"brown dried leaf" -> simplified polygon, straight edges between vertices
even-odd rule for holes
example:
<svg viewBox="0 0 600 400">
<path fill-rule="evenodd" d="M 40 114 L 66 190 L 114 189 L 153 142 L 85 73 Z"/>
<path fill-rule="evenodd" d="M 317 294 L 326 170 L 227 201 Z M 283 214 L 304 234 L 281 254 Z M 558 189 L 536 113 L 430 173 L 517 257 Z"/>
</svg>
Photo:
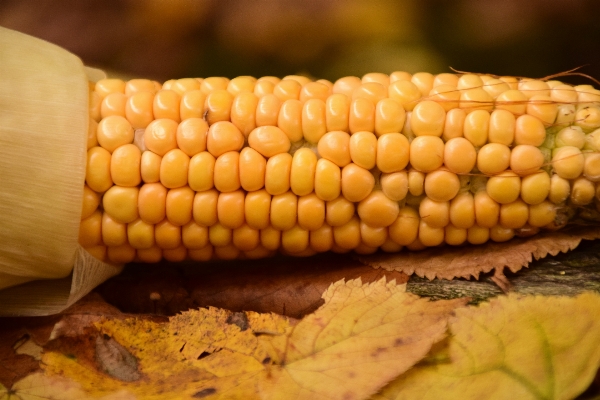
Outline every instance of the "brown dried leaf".
<svg viewBox="0 0 600 400">
<path fill-rule="evenodd" d="M 357 256 L 360 261 L 375 268 L 380 268 L 390 271 L 400 271 L 410 275 L 415 274 L 429 279 L 478 278 L 480 273 L 485 273 L 495 269 L 498 277 L 498 282 L 502 282 L 502 270 L 506 267 L 515 272 L 526 266 L 533 260 L 575 249 L 583 239 L 588 240 L 600 238 L 600 229 L 596 227 L 579 227 L 553 232 L 545 232 L 529 238 L 520 238 L 502 243 L 491 242 L 478 246 L 450 247 L 441 247 L 428 249 L 421 252 L 403 252 L 395 254 L 380 254 L 365 256 Z"/>
</svg>

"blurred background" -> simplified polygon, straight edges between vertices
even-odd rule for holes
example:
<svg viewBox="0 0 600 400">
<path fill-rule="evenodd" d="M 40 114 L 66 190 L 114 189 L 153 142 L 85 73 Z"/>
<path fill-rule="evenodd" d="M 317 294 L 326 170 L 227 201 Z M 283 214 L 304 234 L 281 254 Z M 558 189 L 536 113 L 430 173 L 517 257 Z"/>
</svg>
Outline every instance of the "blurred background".
<svg viewBox="0 0 600 400">
<path fill-rule="evenodd" d="M 80 56 L 86 64 L 131 76 L 152 78 L 163 81 L 171 78 L 216 76 L 309 74 L 314 77 L 333 80 L 346 75 L 361 75 L 368 72 L 421 71 L 436 73 L 450 71 L 450 67 L 463 71 L 535 77 L 543 77 L 584 65 L 581 71 L 600 80 L 600 0 L 400 0 L 396 1 L 340 0 L 0 0 L 0 25 L 42 38 L 64 47 Z M 572 83 L 591 83 L 585 78 L 562 79 Z"/>
</svg>

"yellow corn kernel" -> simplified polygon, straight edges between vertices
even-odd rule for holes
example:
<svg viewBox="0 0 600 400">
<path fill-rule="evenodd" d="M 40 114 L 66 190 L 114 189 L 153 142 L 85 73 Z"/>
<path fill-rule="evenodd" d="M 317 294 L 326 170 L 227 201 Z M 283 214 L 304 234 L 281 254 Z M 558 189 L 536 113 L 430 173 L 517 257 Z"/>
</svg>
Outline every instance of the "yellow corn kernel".
<svg viewBox="0 0 600 400">
<path fill-rule="evenodd" d="M 423 96 L 420 90 L 413 82 L 404 80 L 397 80 L 390 84 L 388 90 L 388 94 L 389 98 L 393 99 L 399 102 L 403 107 L 407 111 L 412 111 L 419 99 Z"/>
<path fill-rule="evenodd" d="M 408 170 L 408 190 L 412 196 L 422 196 L 424 189 L 424 185 L 425 173 L 412 169 Z"/>
<path fill-rule="evenodd" d="M 418 239 L 423 246 L 428 247 L 432 247 L 440 245 L 444 242 L 445 228 L 443 227 L 433 227 L 429 225 L 426 221 L 422 220 L 419 225 Z"/>
<path fill-rule="evenodd" d="M 162 162 L 162 157 L 151 151 L 144 151 L 141 156 L 140 171 L 142 180 L 147 183 L 154 183 L 160 181 L 160 166 Z"/>
<path fill-rule="evenodd" d="M 271 94 L 267 94 L 259 98 L 256 106 L 255 121 L 257 127 L 264 126 L 278 126 L 278 120 L 282 103 L 275 95 Z"/>
<path fill-rule="evenodd" d="M 596 189 L 593 182 L 591 182 L 583 177 L 579 177 L 572 182 L 571 187 L 570 201 L 576 206 L 584 206 L 590 204 L 593 200 L 596 193 Z"/>
<path fill-rule="evenodd" d="M 516 119 L 514 143 L 518 145 L 523 144 L 534 146 L 541 146 L 546 137 L 545 127 L 539 119 L 533 116 L 525 114 L 520 116 Z"/>
<path fill-rule="evenodd" d="M 500 225 L 496 225 L 495 227 L 490 228 L 489 233 L 490 239 L 496 242 L 505 242 L 513 238 L 515 234 L 514 230 L 511 228 L 507 228 Z"/>
<path fill-rule="evenodd" d="M 177 148 L 177 129 L 178 125 L 175 121 L 168 119 L 154 119 L 146 128 L 144 132 L 144 144 L 146 148 L 160 156 L 164 156 L 169 151 Z"/>
<path fill-rule="evenodd" d="M 274 195 L 271 200 L 270 217 L 271 225 L 276 229 L 283 231 L 291 228 L 297 223 L 297 207 L 298 199 L 296 195 L 289 191 L 282 194 Z"/>
<path fill-rule="evenodd" d="M 310 99 L 319 99 L 323 101 L 327 100 L 328 96 L 331 94 L 331 90 L 329 86 L 323 83 L 319 82 L 309 82 L 303 86 L 299 94 L 299 99 L 301 102 L 305 102 Z"/>
<path fill-rule="evenodd" d="M 109 116 L 116 116 L 125 117 L 126 111 L 127 96 L 121 93 L 111 93 L 106 96 L 102 101 L 100 106 L 100 110 L 101 118 L 105 118 Z"/>
<path fill-rule="evenodd" d="M 351 202 L 359 202 L 368 196 L 371 192 L 375 183 L 375 179 L 369 171 L 352 163 L 350 163 L 343 168 L 341 174 L 341 188 L 343 196 Z"/>
<path fill-rule="evenodd" d="M 151 248 L 154 244 L 154 225 L 146 223 L 140 219 L 138 219 L 128 224 L 127 225 L 127 238 L 129 245 L 136 249 L 146 249 Z"/>
<path fill-rule="evenodd" d="M 176 140 L 178 148 L 190 157 L 192 157 L 197 154 L 206 150 L 207 146 L 207 135 L 209 128 L 207 122 L 200 118 L 188 118 L 178 125 L 176 133 Z"/>
<path fill-rule="evenodd" d="M 127 187 L 113 186 L 103 195 L 102 204 L 105 212 L 109 214 L 113 218 L 118 221 L 124 223 L 132 222 L 139 217 L 138 210 L 138 201 L 139 189 L 136 187 Z"/>
<path fill-rule="evenodd" d="M 280 109 L 277 121 L 277 126 L 284 131 L 292 143 L 296 142 L 303 139 L 303 103 L 298 100 L 290 99 L 283 102 Z"/>
<path fill-rule="evenodd" d="M 189 185 L 193 190 L 198 192 L 208 190 L 212 188 L 214 184 L 214 173 L 216 158 L 208 152 L 204 151 L 193 156 L 189 161 L 188 174 L 187 180 Z M 240 161 L 241 163 L 241 156 Z"/>
<path fill-rule="evenodd" d="M 583 129 L 584 131 L 589 132 L 600 127 L 600 108 L 596 106 L 582 106 L 577 112 L 575 116 L 575 124 Z"/>
<path fill-rule="evenodd" d="M 166 216 L 166 209 L 167 189 L 161 183 L 146 183 L 140 187 L 138 197 L 138 210 L 141 220 L 150 224 L 155 224 L 163 220 Z"/>
<path fill-rule="evenodd" d="M 213 246 L 217 247 L 226 246 L 230 244 L 233 237 L 233 233 L 232 229 L 224 226 L 220 223 L 216 223 L 208 228 L 209 241 Z"/>
<path fill-rule="evenodd" d="M 435 201 L 429 198 L 425 198 L 420 202 L 419 209 L 419 215 L 421 219 L 427 223 L 427 225 L 431 227 L 442 228 L 449 224 L 450 220 L 450 203 L 447 201 Z"/>
<path fill-rule="evenodd" d="M 298 100 L 302 85 L 294 79 L 285 79 L 285 78 L 277 83 L 273 89 L 273 93 L 282 101 L 290 100 L 291 99 Z"/>
<path fill-rule="evenodd" d="M 173 224 L 179 226 L 183 226 L 192 220 L 193 205 L 195 194 L 195 192 L 188 186 L 181 187 L 169 190 L 166 197 L 166 218 Z"/>
<path fill-rule="evenodd" d="M 550 195 L 551 180 L 550 176 L 544 171 L 538 171 L 522 178 L 521 189 L 521 197 L 527 204 L 534 205 L 543 202 Z"/>
<path fill-rule="evenodd" d="M 486 185 L 486 189 L 487 193 L 492 199 L 501 204 L 506 204 L 517 200 L 520 194 L 521 180 L 519 176 L 513 172 L 507 171 L 489 178 Z"/>
<path fill-rule="evenodd" d="M 208 243 L 208 228 L 204 226 L 198 225 L 195 221 L 191 221 L 182 227 L 182 242 L 184 246 L 188 249 L 201 249 L 205 247 Z"/>
<path fill-rule="evenodd" d="M 440 85 L 433 88 L 430 92 L 428 98 L 433 101 L 439 104 L 447 112 L 453 109 L 459 108 L 460 92 L 454 85 Z M 445 122 L 444 125 L 445 128 Z"/>
<path fill-rule="evenodd" d="M 135 258 L 136 254 L 136 250 L 127 243 L 122 245 L 114 247 L 109 245 L 107 248 L 107 258 L 112 262 L 118 264 L 124 264 L 132 262 Z"/>
<path fill-rule="evenodd" d="M 496 97 L 495 102 L 496 109 L 500 109 L 505 110 L 510 112 L 516 116 L 522 115 L 526 113 L 526 109 L 528 98 L 525 94 L 519 90 L 511 89 L 502 93 Z"/>
<path fill-rule="evenodd" d="M 333 227 L 333 237 L 335 245 L 345 250 L 351 250 L 359 246 L 361 242 L 360 225 L 359 219 L 354 215 L 348 222 L 340 226 Z"/>
<path fill-rule="evenodd" d="M 210 77 L 204 79 L 200 85 L 200 90 L 207 94 L 213 91 L 218 90 L 223 90 L 227 89 L 229 83 L 229 79 L 224 77 Z"/>
<path fill-rule="evenodd" d="M 115 185 L 124 186 L 137 186 L 141 181 L 140 167 L 141 163 L 141 153 L 138 147 L 132 144 L 125 144 L 114 150 L 111 159 L 111 165 L 110 174 Z"/>
<path fill-rule="evenodd" d="M 402 130 L 406 117 L 406 112 L 400 103 L 393 99 L 386 98 L 379 100 L 376 105 L 375 112 L 375 133 L 379 136 L 388 133 L 399 132 Z"/>
<path fill-rule="evenodd" d="M 464 109 L 468 112 L 474 110 L 492 111 L 494 104 L 494 100 L 491 95 L 487 93 L 484 89 L 480 88 L 471 88 L 473 89 L 462 90 L 460 98 L 460 108 Z"/>
<path fill-rule="evenodd" d="M 220 155 L 216 160 L 214 168 L 214 187 L 221 192 L 228 192 L 236 190 L 240 188 L 239 163 L 239 153 L 236 151 L 230 151 Z"/>
<path fill-rule="evenodd" d="M 517 145 L 512 150 L 510 158 L 510 168 L 519 175 L 524 176 L 535 172 L 543 166 L 544 161 L 544 157 L 541 151 L 536 147 L 529 145 Z"/>
<path fill-rule="evenodd" d="M 546 82 L 538 80 L 528 79 L 522 79 L 518 85 L 519 90 L 529 99 L 533 97 L 538 95 L 549 96 L 550 94 L 550 88 Z"/>
<path fill-rule="evenodd" d="M 477 157 L 477 167 L 479 171 L 485 174 L 491 175 L 499 173 L 505 170 L 509 167 L 511 159 L 511 151 L 509 147 L 503 144 L 495 143 L 489 143 L 480 148 Z"/>
<path fill-rule="evenodd" d="M 263 156 L 251 147 L 244 147 L 240 153 L 239 164 L 240 183 L 242 188 L 247 191 L 253 191 L 258 190 L 264 187 L 266 167 L 267 162 Z"/>
<path fill-rule="evenodd" d="M 527 114 L 537 118 L 544 123 L 548 125 L 552 124 L 555 120 L 558 112 L 558 107 L 556 103 L 547 95 L 535 95 L 530 98 L 527 104 L 526 110 Z"/>
<path fill-rule="evenodd" d="M 529 216 L 529 208 L 527 204 L 523 201 L 520 198 L 515 201 L 510 203 L 502 204 L 500 207 L 500 216 L 499 221 L 501 226 L 505 228 L 518 229 L 522 227 L 527 223 Z"/>
<path fill-rule="evenodd" d="M 207 122 L 211 126 L 216 123 L 222 121 L 226 122 L 230 121 L 231 111 L 234 96 L 226 90 L 220 90 L 215 90 L 207 94 L 205 102 L 205 117 Z"/>
<path fill-rule="evenodd" d="M 362 83 L 361 79 L 357 77 L 353 76 L 349 76 L 338 79 L 334 84 L 332 91 L 335 94 L 343 94 L 350 98 L 351 98 L 354 92 Z"/>
<path fill-rule="evenodd" d="M 249 192 L 246 194 L 244 206 L 244 211 L 246 222 L 251 228 L 260 230 L 267 228 L 270 224 L 270 218 L 271 196 L 266 190 L 262 189 L 257 191 Z"/>
<path fill-rule="evenodd" d="M 342 196 L 340 196 L 335 199 L 326 202 L 326 221 L 329 226 L 333 227 L 340 226 L 348 222 L 355 213 L 355 205 L 351 202 Z"/>
<path fill-rule="evenodd" d="M 553 174 L 550 180 L 550 190 L 548 195 L 548 199 L 555 204 L 560 204 L 567 200 L 570 194 L 570 182 L 566 179 L 559 176 L 560 175 Z"/>
<path fill-rule="evenodd" d="M 458 176 L 452 172 L 443 169 L 439 169 L 426 174 L 424 184 L 424 190 L 427 197 L 433 200 L 442 202 L 451 200 L 456 196 L 460 188 L 460 182 Z"/>
<path fill-rule="evenodd" d="M 261 245 L 267 249 L 273 251 L 278 250 L 281 246 L 281 231 L 276 229 L 272 226 L 268 226 L 260 231 Z"/>
<path fill-rule="evenodd" d="M 281 238 L 281 246 L 283 251 L 290 254 L 301 253 L 308 249 L 309 245 L 309 231 L 302 228 L 298 225 L 294 225 L 293 227 L 287 230 L 282 231 Z"/>
<path fill-rule="evenodd" d="M 562 178 L 567 179 L 574 179 L 579 177 L 583 172 L 585 164 L 585 159 L 580 149 L 572 146 L 565 146 L 555 149 L 553 152 L 552 163 L 553 171 Z"/>
<path fill-rule="evenodd" d="M 220 223 L 226 228 L 235 229 L 243 225 L 245 221 L 245 192 L 241 190 L 231 191 L 233 192 L 221 193 L 219 195 L 217 205 L 217 217 Z"/>
<path fill-rule="evenodd" d="M 185 154 L 181 149 L 172 149 L 163 156 L 160 167 L 160 182 L 166 187 L 171 189 L 181 187 L 187 185 L 188 181 L 189 166 L 190 162 L 190 157 Z"/>
<path fill-rule="evenodd" d="M 366 131 L 373 132 L 375 129 L 375 104 L 367 99 L 362 98 L 358 98 L 351 101 L 349 112 L 349 130 L 351 134 L 362 131 Z"/>
<path fill-rule="evenodd" d="M 228 84 L 227 89 L 231 94 L 235 96 L 243 92 L 253 92 L 257 81 L 257 79 L 251 76 L 238 76 L 238 77 L 231 79 Z"/>
<path fill-rule="evenodd" d="M 490 237 L 490 228 L 475 225 L 467 230 L 467 240 L 470 244 L 474 244 L 474 245 L 486 243 Z"/>
<path fill-rule="evenodd" d="M 260 242 L 260 231 L 252 228 L 247 225 L 248 224 L 244 224 L 239 227 L 233 230 L 232 241 L 233 245 L 241 251 L 247 252 L 255 249 L 259 246 Z"/>
<path fill-rule="evenodd" d="M 217 214 L 217 205 L 219 193 L 214 188 L 206 191 L 196 193 L 194 199 L 192 212 L 194 221 L 199 225 L 208 227 L 213 225 L 218 221 Z"/>
<path fill-rule="evenodd" d="M 85 181 L 90 188 L 94 191 L 100 193 L 104 192 L 110 188 L 113 184 L 112 178 L 110 174 L 111 156 L 107 149 L 100 147 L 93 147 L 87 151 L 87 167 L 85 173 Z"/>
<path fill-rule="evenodd" d="M 269 158 L 266 165 L 265 180 L 265 188 L 269 194 L 276 195 L 284 193 L 290 189 L 290 176 L 293 157 L 288 153 L 281 153 Z"/>
<path fill-rule="evenodd" d="M 557 211 L 557 207 L 549 201 L 543 201 L 541 203 L 529 206 L 529 215 L 528 222 L 531 226 L 536 227 L 543 227 L 553 223 L 556 217 Z"/>
<path fill-rule="evenodd" d="M 479 227 L 486 228 L 490 228 L 498 224 L 499 218 L 500 206 L 484 189 L 475 193 L 473 200 L 475 216 L 475 221 Z"/>
<path fill-rule="evenodd" d="M 213 246 L 209 244 L 208 244 L 202 248 L 198 249 L 189 249 L 188 252 L 188 256 L 189 256 L 191 260 L 198 261 L 207 261 L 211 260 L 213 256 L 214 250 Z"/>
<path fill-rule="evenodd" d="M 444 143 L 441 138 L 434 136 L 421 136 L 414 138 L 410 145 L 409 159 L 412 167 L 423 172 L 429 172 L 440 168 L 444 162 Z"/>
<path fill-rule="evenodd" d="M 465 110 L 459 108 L 455 108 L 446 112 L 446 116 L 444 125 L 444 129 L 442 133 L 442 137 L 444 141 L 448 141 L 453 138 L 463 137 L 464 133 L 464 122 L 466 118 L 466 114 Z"/>
<path fill-rule="evenodd" d="M 581 149 L 584 147 L 586 141 L 585 134 L 580 127 L 576 126 L 571 126 L 560 130 L 555 137 L 555 146 L 557 147 L 572 146 Z"/>
<path fill-rule="evenodd" d="M 124 93 L 126 84 L 123 80 L 119 79 L 110 78 L 106 78 L 100 80 L 96 82 L 94 90 L 103 98 L 107 95 L 111 93 Z"/>
<path fill-rule="evenodd" d="M 464 124 L 464 137 L 471 142 L 474 146 L 478 147 L 482 146 L 488 142 L 488 138 L 490 115 L 489 111 L 478 109 L 467 114 Z"/>
<path fill-rule="evenodd" d="M 381 188 L 383 192 L 386 196 L 392 200 L 397 201 L 403 200 L 407 196 L 409 188 L 409 184 L 408 175 L 407 171 L 398 171 L 400 172 L 388 173 L 384 173 L 380 175 L 380 182 Z M 344 185 L 344 181 L 343 179 L 342 185 Z"/>
<path fill-rule="evenodd" d="M 311 249 L 317 252 L 325 252 L 331 250 L 334 244 L 333 233 L 333 228 L 327 224 L 323 224 L 319 229 L 309 232 L 309 244 Z"/>
<path fill-rule="evenodd" d="M 107 246 L 119 246 L 127 243 L 127 224 L 118 221 L 111 217 L 108 213 L 104 212 L 102 215 L 102 228 L 101 226 L 102 242 Z"/>
<path fill-rule="evenodd" d="M 325 101 L 318 99 L 309 99 L 303 104 L 301 122 L 303 137 L 305 140 L 311 143 L 318 143 L 319 139 L 326 133 L 326 112 Z"/>
<path fill-rule="evenodd" d="M 236 95 L 231 106 L 231 122 L 241 131 L 244 136 L 248 136 L 251 131 L 256 128 L 256 111 L 258 103 L 258 98 L 255 94 L 245 91 Z"/>
<path fill-rule="evenodd" d="M 467 229 L 474 225 L 476 217 L 475 212 L 475 201 L 473 195 L 468 192 L 458 194 L 451 202 L 449 210 L 450 222 L 455 228 Z M 465 241 L 466 239 L 466 231 L 465 233 Z"/>
<path fill-rule="evenodd" d="M 508 90 L 510 90 L 510 86 L 505 82 L 499 79 L 491 79 L 484 83 L 483 89 L 493 98 L 497 98 L 500 94 Z"/>
<path fill-rule="evenodd" d="M 83 196 L 81 218 L 82 220 L 88 217 L 98 208 L 100 201 L 100 196 L 87 185 L 84 185 L 84 189 Z"/>
<path fill-rule="evenodd" d="M 151 247 L 146 249 L 137 249 L 135 258 L 141 262 L 148 263 L 155 263 L 160 262 L 163 258 L 163 254 L 162 249 L 155 245 Z"/>
<path fill-rule="evenodd" d="M 80 222 L 78 242 L 81 246 L 86 247 L 90 247 L 100 245 L 102 244 L 102 212 L 99 210 L 95 210 L 91 215 L 84 219 Z"/>
<path fill-rule="evenodd" d="M 349 120 L 350 98 L 344 94 L 338 93 L 334 93 L 327 98 L 325 102 L 326 120 L 326 127 L 327 131 L 342 131 L 349 132 Z"/>
<path fill-rule="evenodd" d="M 430 100 L 425 100 L 417 104 L 412 111 L 411 124 L 411 131 L 417 136 L 434 136 L 441 137 L 445 123 L 446 112 L 442 106 L 438 103 Z"/>
<path fill-rule="evenodd" d="M 339 167 L 335 164 L 327 159 L 322 158 L 318 160 L 315 171 L 315 194 L 321 199 L 325 201 L 333 200 L 339 196 L 341 191 L 341 172 Z"/>
<path fill-rule="evenodd" d="M 125 144 L 133 143 L 134 133 L 131 124 L 123 116 L 109 116 L 101 120 L 98 125 L 96 131 L 98 143 L 105 149 L 111 153 L 117 148 Z"/>
<path fill-rule="evenodd" d="M 380 190 L 374 190 L 364 199 L 358 204 L 357 209 L 358 214 L 361 220 L 370 225 L 376 227 L 385 227 L 390 225 L 397 219 L 399 207 L 398 203 L 386 197 L 384 193 Z"/>
<path fill-rule="evenodd" d="M 302 196 L 310 194 L 314 189 L 314 183 L 317 160 L 316 154 L 310 148 L 300 148 L 294 153 L 291 166 L 290 175 L 290 188 L 297 196 Z"/>
<path fill-rule="evenodd" d="M 456 174 L 465 174 L 470 172 L 474 168 L 478 155 L 472 143 L 468 140 L 462 137 L 457 137 L 449 140 L 445 143 L 443 156 L 444 164 L 450 171 Z"/>
<path fill-rule="evenodd" d="M 272 157 L 278 154 L 288 152 L 291 144 L 289 139 L 285 133 L 280 128 L 273 126 L 263 126 L 252 130 L 248 137 L 248 145 L 267 158 Z"/>
<path fill-rule="evenodd" d="M 153 107 L 154 94 L 150 92 L 144 91 L 132 94 L 127 100 L 125 107 L 125 116 L 126 118 L 134 129 L 145 128 L 154 120 Z"/>
<path fill-rule="evenodd" d="M 350 136 L 349 147 L 350 156 L 353 163 L 368 170 L 372 169 L 376 165 L 377 155 L 378 139 L 373 133 L 365 131 L 357 132 Z"/>
<path fill-rule="evenodd" d="M 488 137 L 488 141 L 491 143 L 496 143 L 509 146 L 514 142 L 516 120 L 515 115 L 506 110 L 500 109 L 495 109 L 490 115 Z"/>
<path fill-rule="evenodd" d="M 320 156 L 334 163 L 339 167 L 343 167 L 347 165 L 351 162 L 351 158 L 349 148 L 350 136 L 348 133 L 341 131 L 333 131 L 325 134 L 319 139 L 317 149 Z"/>
<path fill-rule="evenodd" d="M 199 90 L 193 90 L 183 93 L 181 98 L 180 107 L 180 117 L 182 121 L 192 118 L 203 118 L 205 113 L 204 106 L 206 99 L 206 94 Z"/>
<path fill-rule="evenodd" d="M 180 123 L 180 102 L 181 98 L 178 93 L 172 90 L 160 90 L 155 95 L 153 101 L 153 114 L 156 119 L 169 119 Z"/>
<path fill-rule="evenodd" d="M 275 84 L 276 83 L 266 80 L 258 80 L 255 85 L 254 88 L 253 92 L 257 97 L 261 98 L 265 96 L 272 95 L 274 90 Z"/>
<path fill-rule="evenodd" d="M 207 142 L 207 149 L 213 156 L 218 157 L 227 152 L 241 150 L 244 144 L 244 137 L 241 131 L 229 121 L 220 121 L 211 125 L 208 131 L 206 140 Z"/>
<path fill-rule="evenodd" d="M 381 100 L 387 97 L 387 87 L 377 82 L 363 82 L 360 86 L 355 89 L 352 95 L 352 100 L 360 98 L 370 100 L 373 104 L 377 104 Z"/>
<path fill-rule="evenodd" d="M 301 228 L 310 231 L 318 230 L 323 224 L 325 220 L 325 202 L 317 197 L 313 192 L 309 194 L 298 197 L 298 209 L 297 213 L 298 224 Z"/>
<path fill-rule="evenodd" d="M 385 173 L 397 172 L 403 170 L 408 165 L 409 159 L 410 146 L 407 138 L 403 135 L 399 133 L 388 133 L 379 137 L 377 141 L 377 147 L 376 154 L 377 166 L 379 170 Z"/>
</svg>

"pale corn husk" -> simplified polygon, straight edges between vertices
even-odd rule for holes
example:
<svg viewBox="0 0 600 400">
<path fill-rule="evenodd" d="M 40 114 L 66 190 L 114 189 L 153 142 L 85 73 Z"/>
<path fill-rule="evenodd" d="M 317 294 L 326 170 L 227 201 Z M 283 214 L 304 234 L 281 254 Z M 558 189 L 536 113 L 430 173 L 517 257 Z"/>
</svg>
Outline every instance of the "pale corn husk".
<svg viewBox="0 0 600 400">
<path fill-rule="evenodd" d="M 81 60 L 64 49 L 38 39 L 0 27 L 0 315 L 41 315 L 59 312 L 110 276 L 119 272 L 121 268 L 96 261 L 78 245 L 78 238 L 85 172 L 88 119 L 88 78 Z"/>
</svg>

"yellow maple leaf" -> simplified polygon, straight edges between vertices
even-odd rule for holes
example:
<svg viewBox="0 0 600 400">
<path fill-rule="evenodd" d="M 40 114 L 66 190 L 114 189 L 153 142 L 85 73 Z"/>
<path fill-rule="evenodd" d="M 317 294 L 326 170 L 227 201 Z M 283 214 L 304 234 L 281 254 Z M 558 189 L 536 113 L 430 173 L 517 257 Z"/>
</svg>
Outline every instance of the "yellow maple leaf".
<svg viewBox="0 0 600 400">
<path fill-rule="evenodd" d="M 372 399 L 459 399 L 463 400 L 508 398 L 521 400 L 534 399 L 572 399 L 585 390 L 591 382 L 600 365 L 600 295 L 593 293 L 584 293 L 575 298 L 559 297 L 519 297 L 515 295 L 495 299 L 478 307 L 470 307 L 457 310 L 455 319 L 450 324 L 451 335 L 446 347 L 440 348 L 428 358 L 429 362 L 422 363 L 397 379 Z"/>
<path fill-rule="evenodd" d="M 267 344 L 275 364 L 267 370 L 265 380 L 259 382 L 260 391 L 264 399 L 363 399 L 376 392 L 388 382 L 406 371 L 427 354 L 434 343 L 445 337 L 448 316 L 455 308 L 466 304 L 463 299 L 433 302 L 405 292 L 405 285 L 398 285 L 393 281 L 386 283 L 384 279 L 364 285 L 358 280 L 340 281 L 330 286 L 323 296 L 325 304 L 314 313 L 305 318 L 295 326 L 288 328 L 288 335 L 273 338 Z"/>
</svg>

